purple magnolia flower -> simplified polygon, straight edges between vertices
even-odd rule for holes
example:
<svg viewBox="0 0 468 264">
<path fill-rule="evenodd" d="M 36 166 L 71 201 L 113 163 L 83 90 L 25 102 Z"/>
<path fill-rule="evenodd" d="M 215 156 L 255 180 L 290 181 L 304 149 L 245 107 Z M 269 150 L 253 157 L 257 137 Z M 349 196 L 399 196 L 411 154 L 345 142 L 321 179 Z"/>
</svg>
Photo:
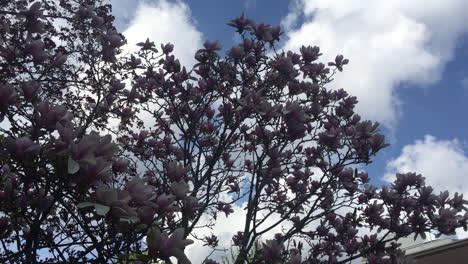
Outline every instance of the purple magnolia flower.
<svg viewBox="0 0 468 264">
<path fill-rule="evenodd" d="M 36 2 L 35 2 L 30 6 L 28 10 L 22 11 L 23 15 L 27 17 L 26 18 L 30 19 L 35 18 L 42 17 L 42 15 L 43 11 L 41 10 L 42 4 L 42 3 L 38 1 Z"/>
<path fill-rule="evenodd" d="M 101 181 L 106 182 L 110 182 L 111 178 L 110 173 L 111 167 L 111 163 L 107 161 L 100 157 L 98 158 L 90 158 L 84 159 L 80 161 L 82 169 L 82 175 L 86 177 L 92 181 L 89 183 L 93 184 L 101 182 Z"/>
<path fill-rule="evenodd" d="M 304 63 L 307 64 L 311 63 L 313 61 L 317 60 L 321 55 L 319 47 L 315 46 L 314 47 L 308 46 L 309 47 L 302 46 L 300 49 L 300 50 Z"/>
<path fill-rule="evenodd" d="M 80 6 L 80 8 L 76 11 L 75 16 L 74 18 L 78 20 L 83 20 L 89 18 L 93 15 L 94 11 L 94 7 L 91 5 L 82 5 L 84 6 Z"/>
<path fill-rule="evenodd" d="M 110 206 L 115 202 L 118 200 L 118 191 L 115 189 L 108 186 L 104 184 L 102 184 L 97 188 L 96 193 L 96 200 L 101 204 L 105 205 Z"/>
<path fill-rule="evenodd" d="M 157 50 L 156 50 L 154 42 L 150 41 L 148 37 L 145 42 L 141 42 L 136 44 L 137 46 L 141 47 L 141 51 L 150 50 L 154 52 L 157 52 Z"/>
<path fill-rule="evenodd" d="M 123 172 L 127 171 L 128 167 L 130 163 L 130 160 L 124 159 L 116 159 L 118 160 L 114 160 L 112 164 L 112 170 L 115 172 Z"/>
<path fill-rule="evenodd" d="M 306 131 L 306 125 L 305 127 L 306 118 L 304 108 L 296 102 L 292 103 L 287 103 L 285 108 L 283 111 L 286 120 L 286 124 L 288 129 L 288 134 L 291 138 L 296 139 L 300 138 L 304 136 Z"/>
<path fill-rule="evenodd" d="M 104 39 L 107 40 L 111 48 L 117 48 L 123 45 L 124 44 L 124 40 L 120 34 L 115 31 L 109 31 L 105 36 L 104 34 Z"/>
<path fill-rule="evenodd" d="M 232 240 L 235 246 L 239 246 L 241 244 L 244 234 L 243 232 L 238 231 L 237 234 L 232 237 Z"/>
<path fill-rule="evenodd" d="M 119 114 L 120 114 L 121 117 L 123 122 L 125 122 L 129 120 L 133 115 L 134 117 L 135 111 L 131 110 L 133 109 L 129 107 L 126 107 L 122 109 Z"/>
<path fill-rule="evenodd" d="M 149 206 L 143 206 L 137 209 L 137 211 L 138 218 L 139 218 L 141 222 L 149 224 L 152 222 L 156 213 L 156 211 L 153 207 Z"/>
<path fill-rule="evenodd" d="M 36 64 L 38 64 L 42 62 L 47 58 L 47 54 L 44 50 L 45 43 L 39 39 L 37 40 L 30 40 L 30 41 L 25 47 L 25 53 L 33 56 L 33 59 Z"/>
<path fill-rule="evenodd" d="M 177 199 L 182 199 L 186 197 L 190 189 L 188 183 L 183 180 L 179 182 L 173 182 L 171 185 L 172 190 Z"/>
<path fill-rule="evenodd" d="M 155 198 L 156 196 L 153 190 L 154 190 L 152 186 L 146 185 L 145 184 L 141 178 L 137 177 L 135 177 L 125 185 L 124 190 L 129 193 L 130 197 L 131 195 L 132 200 L 138 204 L 142 204 Z M 159 197 L 158 200 L 159 202 Z"/>
<path fill-rule="evenodd" d="M 100 157 L 107 158 L 105 159 L 110 159 L 117 151 L 117 146 L 116 144 L 112 142 L 112 138 L 111 135 L 100 136 L 95 132 L 91 132 L 90 135 L 90 139 L 91 137 L 93 138 L 89 140 L 93 140 L 95 144 L 96 148 L 94 152 L 94 155 Z"/>
<path fill-rule="evenodd" d="M 7 84 L 0 84 L 0 110 L 6 110 L 6 108 L 10 105 L 16 104 L 17 103 L 19 98 L 18 94 L 15 89 L 11 85 Z"/>
<path fill-rule="evenodd" d="M 174 55 L 166 55 L 166 57 L 163 68 L 168 72 L 175 73 L 176 73 L 180 72 L 181 68 L 181 65 L 179 60 L 177 59 L 175 59 Z"/>
<path fill-rule="evenodd" d="M 117 201 L 113 203 L 112 207 L 110 212 L 112 216 L 117 218 L 120 219 L 130 219 L 138 215 L 135 209 L 134 208 L 129 206 L 127 201 L 123 200 L 117 200 Z"/>
<path fill-rule="evenodd" d="M 168 162 L 165 166 L 165 168 L 167 175 L 172 181 L 177 182 L 181 181 L 184 178 L 187 171 L 187 169 L 175 162 Z"/>
<path fill-rule="evenodd" d="M 248 66 L 252 68 L 257 64 L 258 60 L 254 55 L 249 54 L 249 55 L 246 56 L 245 61 Z M 244 77 L 244 79 L 248 79 L 250 77 Z"/>
<path fill-rule="evenodd" d="M 73 116 L 64 106 L 58 105 L 55 106 L 47 103 L 41 102 L 35 106 L 34 118 L 37 125 L 50 131 L 55 130 L 57 125 L 59 122 L 63 125 L 70 122 Z"/>
<path fill-rule="evenodd" d="M 290 78 L 294 78 L 296 74 L 295 75 L 296 72 L 294 68 L 294 65 L 291 58 L 284 56 L 284 54 L 281 55 L 276 57 L 275 60 L 272 65 L 274 69 L 275 69 L 286 76 L 288 76 Z"/>
<path fill-rule="evenodd" d="M 244 48 L 240 45 L 238 46 L 232 47 L 228 53 L 231 58 L 235 60 L 233 61 L 236 63 L 238 63 L 244 58 L 245 54 Z"/>
<path fill-rule="evenodd" d="M 101 17 L 95 14 L 92 14 L 91 17 L 91 25 L 96 28 L 100 28 L 104 23 L 104 19 Z"/>
<path fill-rule="evenodd" d="M 281 27 L 279 26 L 275 26 L 277 27 L 272 27 L 271 34 L 272 36 L 272 40 L 275 41 L 279 41 L 280 39 L 280 37 L 284 32 L 281 31 Z"/>
<path fill-rule="evenodd" d="M 205 245 L 207 245 L 211 247 L 213 247 L 213 248 L 218 246 L 219 241 L 217 237 L 218 236 L 216 236 L 212 234 L 211 236 L 206 236 L 204 237 L 204 241 L 206 241 Z"/>
<path fill-rule="evenodd" d="M 345 65 L 349 63 L 349 61 L 348 59 L 344 59 L 344 56 L 342 55 L 337 55 L 334 62 L 329 62 L 328 65 L 331 66 L 335 66 L 340 72 L 343 71 L 343 65 Z"/>
<path fill-rule="evenodd" d="M 188 196 L 183 199 L 183 204 L 182 211 L 187 213 L 187 215 L 191 217 L 195 215 L 196 211 L 202 207 L 197 198 L 193 196 Z"/>
<path fill-rule="evenodd" d="M 300 254 L 297 254 L 295 253 L 291 255 L 289 259 L 288 264 L 302 264 L 302 258 Z"/>
<path fill-rule="evenodd" d="M 170 237 L 167 233 L 161 231 L 157 228 L 151 228 L 147 235 L 147 242 L 149 251 L 149 255 L 155 257 L 164 259 L 170 257 L 175 257 L 180 264 L 191 264 L 190 260 L 187 257 L 184 253 L 185 247 L 193 243 L 193 241 L 189 239 L 184 239 L 184 230 L 181 228 L 176 229 Z"/>
<path fill-rule="evenodd" d="M 204 46 L 205 49 L 203 50 L 209 53 L 215 52 L 216 51 L 221 50 L 222 47 L 221 46 L 218 41 L 212 42 L 208 41 L 205 41 Z"/>
<path fill-rule="evenodd" d="M 45 17 L 43 16 L 42 3 L 38 1 L 30 5 L 29 9 L 22 11 L 21 13 L 26 19 L 26 26 L 27 30 L 31 33 L 42 33 L 44 32 L 45 24 L 41 21 L 38 19 Z"/>
<path fill-rule="evenodd" d="M 284 245 L 280 242 L 276 240 L 268 240 L 263 244 L 262 253 L 263 260 L 264 260 L 268 263 L 274 263 L 281 260 L 284 249 Z"/>
<path fill-rule="evenodd" d="M 170 43 L 166 43 L 168 44 L 161 44 L 161 49 L 163 53 L 167 55 L 173 51 L 174 47 L 174 45 Z"/>
<path fill-rule="evenodd" d="M 233 210 L 231 205 L 223 202 L 218 202 L 217 207 L 218 210 L 224 212 L 226 217 L 229 217 L 227 216 L 235 211 Z"/>
<path fill-rule="evenodd" d="M 467 210 L 467 207 L 464 205 L 468 204 L 468 201 L 463 199 L 463 194 L 458 194 L 458 192 L 457 191 L 454 195 L 454 196 L 449 202 L 450 205 L 454 208 L 461 211 L 462 210 Z"/>
<path fill-rule="evenodd" d="M 242 33 L 246 30 L 250 29 L 251 22 L 250 20 L 245 18 L 243 13 L 241 16 L 237 18 L 232 20 L 228 23 L 226 24 L 232 27 L 236 28 L 238 33 Z"/>
<path fill-rule="evenodd" d="M 128 66 L 129 64 L 130 68 L 135 69 L 140 68 L 139 66 L 142 62 L 140 58 L 136 58 L 135 56 L 131 55 L 130 60 L 128 63 Z"/>
<path fill-rule="evenodd" d="M 13 156 L 21 159 L 28 158 L 29 158 L 38 154 L 40 149 L 40 146 L 36 143 L 35 143 L 28 137 L 23 137 L 16 139 L 10 138 L 12 137 L 8 137 L 3 140 L 3 147 Z"/>
<path fill-rule="evenodd" d="M 119 81 L 115 79 L 110 82 L 110 92 L 113 93 L 117 93 L 119 91 L 123 90 L 125 87 L 125 83 Z"/>
<path fill-rule="evenodd" d="M 31 101 L 42 91 L 41 85 L 37 82 L 32 80 L 30 81 L 24 82 L 21 86 L 22 91 L 23 95 L 26 100 Z"/>
<path fill-rule="evenodd" d="M 156 203 L 158 210 L 159 213 L 163 213 L 169 211 L 176 211 L 180 209 L 178 207 L 174 205 L 175 196 L 173 195 L 166 195 L 164 194 L 157 197 Z"/>
<path fill-rule="evenodd" d="M 272 41 L 273 39 L 272 30 L 273 32 L 271 25 L 270 25 L 263 23 L 257 24 L 253 22 L 250 22 L 250 24 L 253 30 L 252 35 L 254 35 L 258 40 L 263 41 Z"/>
</svg>

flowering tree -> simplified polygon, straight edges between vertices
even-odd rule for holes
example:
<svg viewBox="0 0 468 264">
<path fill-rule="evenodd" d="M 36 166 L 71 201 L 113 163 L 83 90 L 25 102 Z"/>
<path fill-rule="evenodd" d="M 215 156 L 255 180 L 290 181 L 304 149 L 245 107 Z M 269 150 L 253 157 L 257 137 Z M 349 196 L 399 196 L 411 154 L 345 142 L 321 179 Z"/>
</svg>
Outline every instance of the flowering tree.
<svg viewBox="0 0 468 264">
<path fill-rule="evenodd" d="M 386 145 L 376 123 L 362 120 L 354 111 L 357 100 L 345 91 L 326 89 L 335 73 L 342 71 L 348 60 L 340 55 L 326 65 L 319 62 L 319 47 L 302 47 L 299 53 L 278 51 L 274 48 L 282 33 L 280 28 L 254 22 L 241 16 L 228 23 L 240 34 L 242 41 L 220 57 L 221 46 L 216 42 L 208 42 L 195 54 L 196 64 L 187 71 L 172 54 L 173 44 L 157 46 L 149 40 L 138 43 L 139 51 L 129 54 L 123 53 L 124 37 L 114 29 L 110 6 L 99 0 L 50 0 L 36 1 L 18 0 L 0 2 L 0 259 L 2 263 L 129 263 L 149 263 L 157 261 L 191 263 L 183 251 L 195 239 L 203 241 L 208 248 L 219 249 L 217 235 L 198 237 L 196 228 L 211 228 L 219 217 L 230 217 L 235 202 L 245 204 L 245 225 L 231 240 L 238 253 L 234 263 L 345 263 L 362 256 L 370 263 L 393 263 L 402 256 L 394 239 L 411 235 L 422 236 L 431 231 L 452 235 L 458 227 L 466 227 L 468 217 L 462 195 L 434 194 L 432 188 L 425 185 L 423 177 L 414 173 L 398 174 L 394 183 L 380 189 L 368 184 L 368 175 L 355 169 L 356 165 L 370 163 L 373 156 Z M 264 237 L 271 237 L 258 249 L 255 242 Z M 217 263 L 209 258 L 204 263 Z M 257 248 L 253 257 L 248 253 Z M 282 232 L 271 234 L 280 227 Z"/>
</svg>

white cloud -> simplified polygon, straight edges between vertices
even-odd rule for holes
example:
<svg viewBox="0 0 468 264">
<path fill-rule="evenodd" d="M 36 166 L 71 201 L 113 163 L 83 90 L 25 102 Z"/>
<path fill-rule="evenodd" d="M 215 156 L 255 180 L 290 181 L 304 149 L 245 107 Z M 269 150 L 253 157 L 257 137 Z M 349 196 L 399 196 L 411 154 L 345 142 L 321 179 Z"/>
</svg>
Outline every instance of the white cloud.
<svg viewBox="0 0 468 264">
<path fill-rule="evenodd" d="M 439 140 L 432 136 L 426 135 L 424 140 L 416 140 L 413 144 L 405 146 L 399 156 L 388 163 L 386 173 L 384 177 L 385 181 L 391 181 L 395 178 L 395 173 L 416 172 L 422 174 L 426 179 L 426 184 L 432 186 L 437 194 L 441 191 L 448 190 L 452 196 L 456 192 L 464 194 L 464 198 L 468 198 L 468 181 L 466 180 L 468 175 L 468 158 L 462 148 L 462 144 L 457 140 Z M 464 237 L 468 237 L 468 233 L 461 231 L 457 235 Z"/>
<path fill-rule="evenodd" d="M 195 27 L 190 8 L 184 3 L 180 1 L 172 2 L 165 0 L 160 0 L 151 2 L 140 1 L 134 15 L 127 28 L 123 33 L 127 39 L 127 44 L 125 48 L 128 50 L 137 50 L 136 43 L 144 41 L 148 38 L 153 41 L 159 49 L 159 44 L 169 42 L 174 44 L 174 54 L 180 60 L 181 64 L 189 68 L 193 67 L 195 53 L 202 45 L 202 33 Z"/>
<path fill-rule="evenodd" d="M 441 191 L 446 189 L 452 192 L 466 193 L 468 196 L 468 182 L 466 178 L 468 174 L 468 159 L 463 150 L 461 144 L 458 140 L 437 140 L 434 136 L 426 135 L 424 140 L 417 140 L 412 144 L 404 147 L 399 157 L 390 161 L 387 165 L 387 172 L 384 177 L 387 180 L 391 180 L 395 173 L 415 172 L 420 173 L 426 178 L 426 183 L 434 187 L 436 191 Z"/>
<path fill-rule="evenodd" d="M 435 0 L 426 1 L 422 0 L 409 1 L 397 0 L 384 1 L 360 0 L 298 0 L 291 4 L 289 13 L 283 20 L 287 38 L 284 48 L 296 50 L 303 45 L 318 45 L 324 53 L 324 59 L 328 61 L 338 54 L 343 54 L 351 60 L 343 72 L 337 75 L 331 87 L 344 88 L 359 98 L 358 111 L 367 118 L 376 119 L 391 127 L 396 123 L 399 113 L 397 108 L 401 103 L 396 90 L 399 84 L 408 82 L 419 84 L 430 83 L 439 80 L 443 68 L 448 61 L 452 59 L 457 39 L 468 30 L 467 24 L 463 22 L 464 12 L 468 7 L 468 1 L 460 0 L 439 1 Z M 295 27 L 301 17 L 305 21 L 301 26 Z"/>
</svg>

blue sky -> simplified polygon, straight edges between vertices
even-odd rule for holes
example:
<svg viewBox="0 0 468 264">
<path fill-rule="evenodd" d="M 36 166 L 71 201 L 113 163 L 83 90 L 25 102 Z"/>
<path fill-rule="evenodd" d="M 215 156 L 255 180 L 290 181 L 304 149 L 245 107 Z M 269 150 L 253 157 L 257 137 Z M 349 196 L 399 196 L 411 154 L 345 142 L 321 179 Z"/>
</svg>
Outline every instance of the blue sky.
<svg viewBox="0 0 468 264">
<path fill-rule="evenodd" d="M 240 1 L 198 0 L 178 1 L 170 0 L 112 0 L 118 28 L 129 40 L 128 50 L 132 50 L 132 45 L 149 37 L 157 43 L 171 42 L 175 44 L 175 53 L 186 66 L 194 62 L 193 55 L 205 40 L 219 40 L 224 47 L 231 47 L 236 41 L 234 31 L 225 24 L 242 13 L 253 20 L 282 26 L 285 32 L 280 48 L 297 50 L 301 45 L 319 45 L 324 54 L 323 59 L 329 59 L 340 53 L 350 60 L 350 64 L 329 88 L 343 88 L 357 96 L 360 102 L 357 110 L 364 117 L 382 123 L 382 129 L 391 145 L 380 153 L 373 164 L 363 169 L 368 171 L 375 184 L 383 184 L 397 172 L 415 171 L 421 173 L 435 189 L 462 192 L 468 197 L 468 121 L 465 115 L 468 111 L 468 36 L 464 10 L 468 10 L 468 1 L 464 0 L 388 0 L 384 1 L 366 0 L 247 0 Z"/>
</svg>

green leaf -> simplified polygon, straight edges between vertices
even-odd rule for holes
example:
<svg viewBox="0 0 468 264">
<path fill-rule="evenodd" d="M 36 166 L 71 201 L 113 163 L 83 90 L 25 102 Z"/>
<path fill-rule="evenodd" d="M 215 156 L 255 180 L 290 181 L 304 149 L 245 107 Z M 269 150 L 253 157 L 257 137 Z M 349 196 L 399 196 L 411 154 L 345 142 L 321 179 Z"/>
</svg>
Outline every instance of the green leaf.
<svg viewBox="0 0 468 264">
<path fill-rule="evenodd" d="M 97 158 L 91 157 L 89 158 L 85 158 L 80 161 L 85 162 L 92 165 L 96 165 L 97 160 L 95 159 Z"/>
<path fill-rule="evenodd" d="M 101 216 L 105 216 L 110 210 L 110 207 L 105 205 L 88 202 L 82 202 L 77 205 L 78 208 L 84 208 L 92 206 L 94 206 L 95 209 L 97 214 Z"/>
<path fill-rule="evenodd" d="M 73 174 L 77 172 L 78 172 L 79 168 L 80 170 L 80 165 L 74 160 L 69 156 L 68 161 L 68 172 L 69 174 Z"/>
<path fill-rule="evenodd" d="M 82 202 L 76 205 L 78 206 L 76 207 L 80 208 L 84 208 L 92 206 L 96 205 L 95 204 L 90 202 Z"/>
<path fill-rule="evenodd" d="M 130 217 L 120 218 L 120 221 L 126 222 L 130 224 L 138 223 L 141 220 L 136 216 L 132 216 Z"/>
<path fill-rule="evenodd" d="M 110 208 L 111 207 L 99 204 L 94 204 L 94 206 L 98 215 L 103 216 L 104 216 L 109 212 Z"/>
</svg>

